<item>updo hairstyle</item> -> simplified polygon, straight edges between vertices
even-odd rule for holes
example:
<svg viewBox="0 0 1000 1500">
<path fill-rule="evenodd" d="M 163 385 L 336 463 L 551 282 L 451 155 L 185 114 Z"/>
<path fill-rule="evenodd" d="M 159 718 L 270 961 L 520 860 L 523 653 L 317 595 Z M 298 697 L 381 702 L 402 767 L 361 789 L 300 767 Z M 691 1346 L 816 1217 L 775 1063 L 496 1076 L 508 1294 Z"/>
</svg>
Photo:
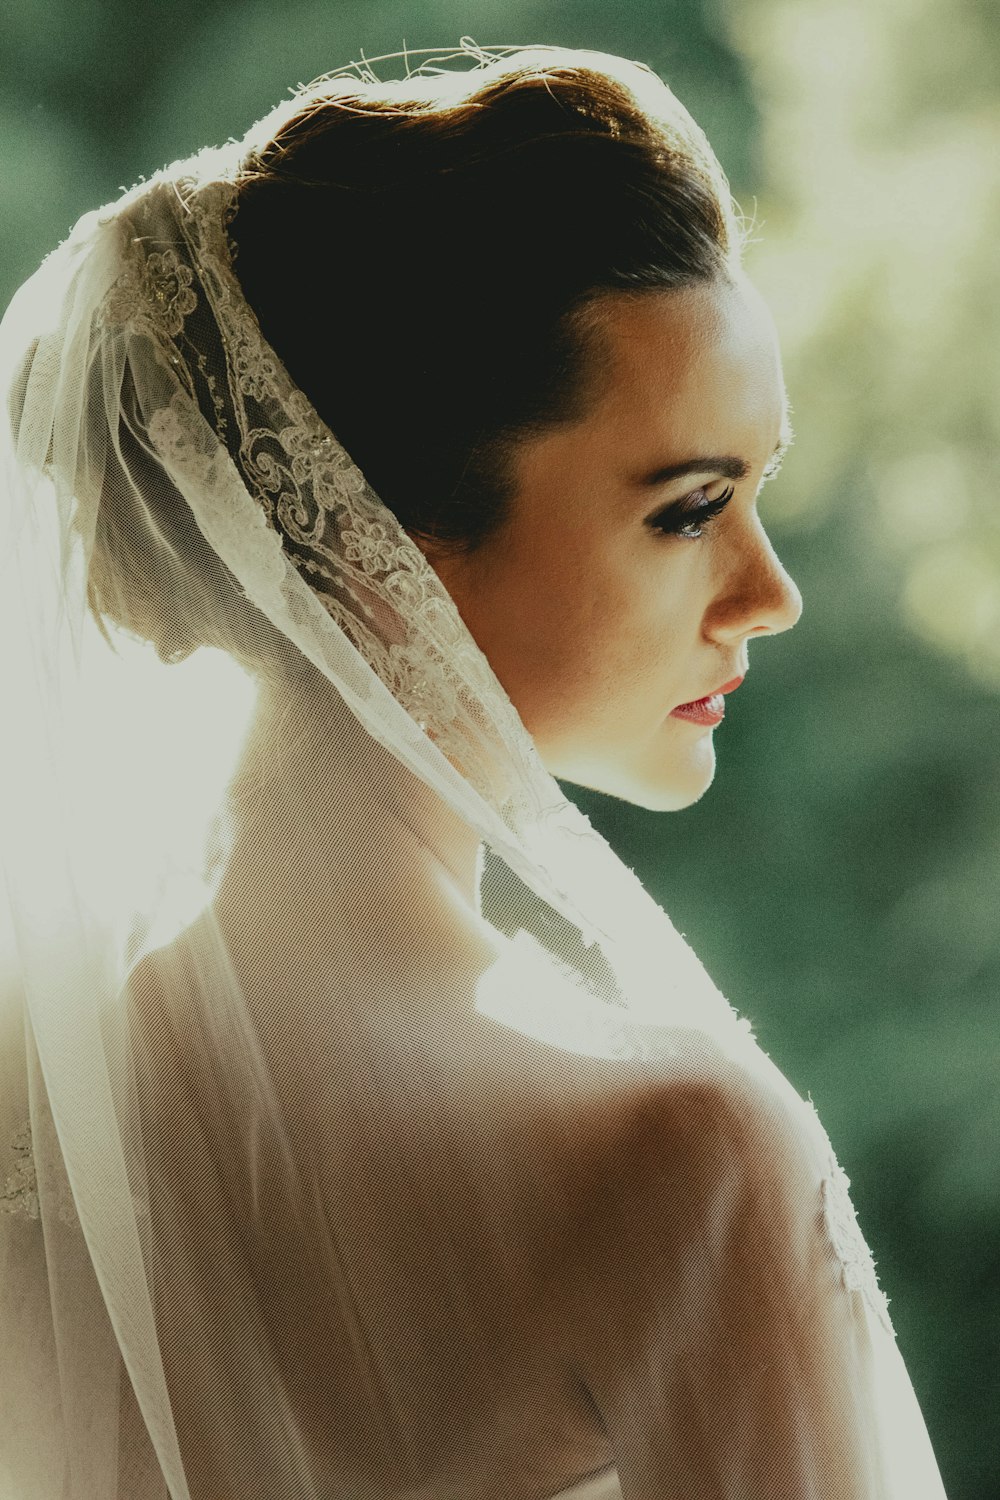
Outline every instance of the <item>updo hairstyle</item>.
<svg viewBox="0 0 1000 1500">
<path fill-rule="evenodd" d="M 266 338 L 382 499 L 412 536 L 471 551 L 499 526 L 511 494 L 511 455 L 519 440 L 583 418 L 600 387 L 607 360 L 593 312 L 606 294 L 663 291 L 731 274 L 742 250 L 743 227 L 721 168 L 700 128 L 663 82 L 644 65 L 601 53 L 529 46 L 470 71 L 446 71 L 379 83 L 338 76 L 312 84 L 262 123 L 244 162 L 245 180 L 231 234 L 239 250 L 235 270 Z"/>
<path fill-rule="evenodd" d="M 512 459 L 521 440 L 583 418 L 601 391 L 608 357 L 597 313 L 609 296 L 658 294 L 736 272 L 745 232 L 722 170 L 702 132 L 665 84 L 644 65 L 602 53 L 529 46 L 486 58 L 476 68 L 435 68 L 386 82 L 341 71 L 299 89 L 247 133 L 239 168 L 237 213 L 230 227 L 235 273 L 270 345 L 385 504 L 416 540 L 471 552 L 500 527 L 513 492 Z M 186 503 L 161 480 L 124 372 L 116 478 L 109 472 L 98 510 L 88 577 L 90 612 L 152 642 L 164 662 L 179 662 L 203 644 L 220 646 L 264 673 L 296 671 L 290 646 L 248 602 L 196 527 Z M 136 523 L 129 477 L 139 479 L 150 510 Z"/>
</svg>

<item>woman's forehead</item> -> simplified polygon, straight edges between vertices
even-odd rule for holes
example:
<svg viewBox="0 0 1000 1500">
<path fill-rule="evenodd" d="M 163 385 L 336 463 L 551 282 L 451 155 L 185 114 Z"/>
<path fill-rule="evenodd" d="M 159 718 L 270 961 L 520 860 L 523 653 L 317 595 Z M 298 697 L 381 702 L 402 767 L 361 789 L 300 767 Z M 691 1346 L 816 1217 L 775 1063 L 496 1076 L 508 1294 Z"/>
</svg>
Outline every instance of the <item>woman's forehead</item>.
<svg viewBox="0 0 1000 1500">
<path fill-rule="evenodd" d="M 609 303 L 602 320 L 608 354 L 603 395 L 591 412 L 596 425 L 624 434 L 675 435 L 688 443 L 729 428 L 735 436 L 757 433 L 772 445 L 789 437 L 788 404 L 774 324 L 766 305 L 749 283 L 731 284 L 719 281 L 663 293 L 653 293 Z"/>
</svg>

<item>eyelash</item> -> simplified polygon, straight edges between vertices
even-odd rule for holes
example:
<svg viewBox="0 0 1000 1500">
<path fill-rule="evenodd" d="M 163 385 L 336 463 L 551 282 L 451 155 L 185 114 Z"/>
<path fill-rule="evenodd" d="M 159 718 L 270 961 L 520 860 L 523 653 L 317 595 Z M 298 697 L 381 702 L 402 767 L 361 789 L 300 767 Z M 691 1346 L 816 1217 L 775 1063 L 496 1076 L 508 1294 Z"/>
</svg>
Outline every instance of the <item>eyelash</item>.
<svg viewBox="0 0 1000 1500">
<path fill-rule="evenodd" d="M 692 495 L 673 503 L 651 519 L 649 525 L 667 535 L 675 535 L 691 540 L 698 540 L 704 529 L 728 504 L 734 493 L 734 485 L 730 487 L 715 500 L 692 509 L 689 504 Z M 697 531 L 687 531 L 689 526 L 697 526 Z M 695 490 L 694 494 L 704 493 Z"/>
</svg>

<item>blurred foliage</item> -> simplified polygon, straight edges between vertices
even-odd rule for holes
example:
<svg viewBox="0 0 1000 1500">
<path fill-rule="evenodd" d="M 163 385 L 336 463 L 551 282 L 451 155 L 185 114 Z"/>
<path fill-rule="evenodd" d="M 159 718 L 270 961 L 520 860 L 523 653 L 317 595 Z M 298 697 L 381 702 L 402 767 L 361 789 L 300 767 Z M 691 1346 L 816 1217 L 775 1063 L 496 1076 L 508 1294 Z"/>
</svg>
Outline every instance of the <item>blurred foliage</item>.
<svg viewBox="0 0 1000 1500">
<path fill-rule="evenodd" d="M 1000 477 L 1000 316 L 996 248 L 1000 225 L 1000 34 L 995 6 L 910 0 L 778 4 L 757 0 L 734 11 L 734 26 L 760 92 L 772 101 L 764 116 L 768 231 L 751 264 L 783 327 L 787 355 L 813 409 L 826 415 L 800 455 L 801 483 L 785 486 L 789 512 L 829 504 L 838 487 L 823 480 L 860 452 L 867 541 L 902 588 L 902 616 L 931 643 L 955 655 L 980 681 L 1000 688 L 1000 509 L 993 500 Z"/>
<path fill-rule="evenodd" d="M 239 135 L 295 84 L 349 61 L 414 46 L 452 50 L 470 29 L 481 44 L 541 42 L 602 48 L 646 61 L 664 76 L 706 129 L 757 232 L 747 259 L 779 322 L 798 438 L 781 478 L 765 488 L 761 512 L 807 603 L 795 633 L 752 650 L 750 675 L 717 734 L 719 769 L 713 791 L 685 814 L 657 815 L 568 788 L 662 902 L 778 1064 L 816 1103 L 848 1172 L 952 1500 L 986 1500 L 1000 1492 L 995 1430 L 1000 1382 L 997 1012 L 1000 954 L 996 891 L 1000 888 L 1000 511 L 997 507 L 1000 331 L 996 244 L 1000 229 L 1000 38 L 994 0 L 641 0 L 618 8 L 587 0 L 289 0 L 279 8 L 263 0 L 22 0 L 4 10 L 0 71 L 0 299 L 3 303 L 81 213 L 194 147 Z"/>
<path fill-rule="evenodd" d="M 751 673 L 716 735 L 720 767 L 712 792 L 694 809 L 665 819 L 582 793 L 578 798 L 661 900 L 738 1008 L 753 1017 L 762 1045 L 818 1107 L 853 1182 L 853 1194 L 876 1257 L 951 1500 L 1000 1494 L 1000 1457 L 993 1441 L 1000 1384 L 997 1003 L 1000 992 L 1000 708 L 999 309 L 996 241 L 1000 225 L 1000 33 L 988 4 L 861 0 L 746 0 L 727 9 L 728 33 L 752 83 L 760 122 L 755 235 L 747 265 L 776 313 L 798 438 L 781 475 L 762 495 L 761 511 L 806 603 L 795 634 L 751 649 Z"/>
</svg>

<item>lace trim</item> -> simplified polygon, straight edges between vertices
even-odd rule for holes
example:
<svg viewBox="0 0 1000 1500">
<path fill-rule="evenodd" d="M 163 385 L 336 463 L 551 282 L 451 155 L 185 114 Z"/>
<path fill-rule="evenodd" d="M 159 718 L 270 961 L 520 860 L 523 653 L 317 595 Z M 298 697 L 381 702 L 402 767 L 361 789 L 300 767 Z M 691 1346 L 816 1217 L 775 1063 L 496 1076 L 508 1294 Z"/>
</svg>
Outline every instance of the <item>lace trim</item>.
<svg viewBox="0 0 1000 1500">
<path fill-rule="evenodd" d="M 33 1219 L 40 1218 L 40 1211 L 31 1142 L 30 1123 L 26 1121 L 15 1133 L 10 1142 L 10 1152 L 15 1161 L 15 1170 L 6 1177 L 0 1196 L 0 1212 Z"/>
<path fill-rule="evenodd" d="M 198 306 L 198 299 L 193 287 L 194 275 L 191 268 L 181 262 L 176 252 L 171 249 L 144 255 L 139 241 L 132 241 L 126 256 L 125 268 L 109 293 L 105 306 L 108 319 L 171 340 L 182 334 L 185 320 Z"/>
<path fill-rule="evenodd" d="M 860 1292 L 889 1334 L 896 1337 L 889 1310 L 889 1300 L 879 1284 L 875 1260 L 864 1236 L 850 1194 L 850 1179 L 839 1163 L 832 1145 L 813 1103 L 805 1101 L 821 1134 L 828 1167 L 821 1181 L 822 1212 L 827 1236 L 840 1264 L 842 1283 L 847 1290 Z"/>
<path fill-rule="evenodd" d="M 238 185 L 229 181 L 168 183 L 168 202 L 161 207 L 154 191 L 138 199 L 122 217 L 121 271 L 105 298 L 100 319 L 148 337 L 182 389 L 148 421 L 150 437 L 178 472 L 189 473 L 203 492 L 215 489 L 212 524 L 226 527 L 225 543 L 247 576 L 259 577 L 267 599 L 281 594 L 286 555 L 374 672 L 422 730 L 456 763 L 489 804 L 518 822 L 541 812 L 535 747 L 435 573 L 268 346 L 232 272 L 233 246 L 228 229 L 238 206 Z M 216 435 L 242 469 L 274 546 L 265 553 L 260 536 L 225 514 L 223 469 L 200 435 L 192 381 L 200 381 L 213 408 Z M 232 405 L 224 407 L 203 347 L 205 329 L 187 323 L 205 301 L 222 343 L 209 351 L 211 360 L 225 359 Z M 182 225 L 177 218 L 178 189 L 186 210 Z"/>
<path fill-rule="evenodd" d="M 7 1175 L 0 1191 L 0 1213 L 27 1220 L 40 1220 L 42 1216 L 33 1150 L 30 1119 L 25 1119 L 9 1140 L 8 1150 L 15 1163 L 14 1170 Z M 79 1227 L 80 1219 L 72 1193 L 62 1172 L 59 1176 L 55 1205 L 57 1217 L 71 1227 Z M 139 1195 L 132 1193 L 132 1201 L 137 1216 L 149 1215 L 148 1201 Z"/>
</svg>

